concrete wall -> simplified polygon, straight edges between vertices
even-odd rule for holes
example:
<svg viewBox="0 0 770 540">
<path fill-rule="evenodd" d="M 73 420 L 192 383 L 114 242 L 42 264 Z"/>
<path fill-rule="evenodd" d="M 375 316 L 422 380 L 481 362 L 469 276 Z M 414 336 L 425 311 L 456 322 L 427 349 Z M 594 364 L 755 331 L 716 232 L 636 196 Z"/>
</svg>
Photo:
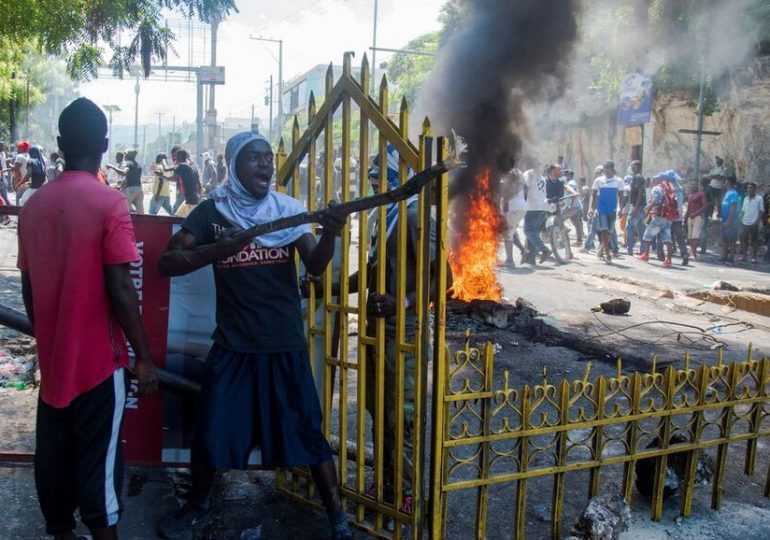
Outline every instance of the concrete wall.
<svg viewBox="0 0 770 540">
<path fill-rule="evenodd" d="M 751 64 L 732 73 L 729 94 L 723 98 L 718 112 L 705 118 L 703 129 L 722 132 L 719 136 L 703 136 L 701 170 L 706 171 L 714 165 L 714 155 L 722 156 L 728 165 L 734 167 L 739 179 L 756 181 L 759 185 L 770 186 L 770 57 L 763 57 L 754 60 Z M 695 129 L 697 124 L 695 103 L 676 95 L 663 95 L 654 101 L 652 121 L 645 126 L 644 147 L 645 174 L 649 175 L 657 171 L 674 168 L 683 173 L 692 174 L 695 160 L 695 135 L 678 133 L 681 128 Z M 578 127 L 569 128 L 555 137 L 547 152 L 553 155 L 539 156 L 544 162 L 555 160 L 556 155 L 563 154 L 576 175 L 590 177 L 594 167 L 609 158 L 615 159 L 618 172 L 624 172 L 630 161 L 631 149 L 625 142 L 623 126 L 615 126 L 615 112 L 589 118 Z"/>
</svg>

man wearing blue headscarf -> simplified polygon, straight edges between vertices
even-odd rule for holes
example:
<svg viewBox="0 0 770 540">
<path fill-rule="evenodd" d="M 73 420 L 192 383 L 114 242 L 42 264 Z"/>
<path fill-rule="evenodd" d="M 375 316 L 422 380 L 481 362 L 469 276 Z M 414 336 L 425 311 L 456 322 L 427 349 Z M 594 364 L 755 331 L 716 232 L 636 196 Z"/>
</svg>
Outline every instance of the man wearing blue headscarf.
<svg viewBox="0 0 770 540">
<path fill-rule="evenodd" d="M 227 142 L 225 157 L 228 165 L 228 179 L 210 192 L 210 198 L 197 205 L 172 239 L 158 266 L 163 276 L 183 275 L 209 264 L 213 265 L 217 299 L 215 340 L 205 364 L 200 409 L 192 451 L 192 490 L 190 499 L 182 508 L 160 521 L 157 532 L 166 539 L 187 536 L 192 528 L 208 520 L 208 498 L 216 469 L 246 468 L 252 448 L 260 447 L 263 466 L 287 468 L 309 466 L 329 516 L 333 540 L 352 538 L 342 507 L 331 450 L 321 430 L 321 410 L 310 369 L 294 257 L 296 251 L 310 274 L 321 275 L 334 253 L 335 237 L 344 225 L 347 217 L 330 207 L 320 218 L 324 233 L 317 242 L 308 224 L 243 240 L 235 234 L 240 230 L 304 212 L 303 204 L 270 188 L 274 171 L 273 152 L 267 139 L 258 134 L 247 132 L 236 135 Z"/>
</svg>

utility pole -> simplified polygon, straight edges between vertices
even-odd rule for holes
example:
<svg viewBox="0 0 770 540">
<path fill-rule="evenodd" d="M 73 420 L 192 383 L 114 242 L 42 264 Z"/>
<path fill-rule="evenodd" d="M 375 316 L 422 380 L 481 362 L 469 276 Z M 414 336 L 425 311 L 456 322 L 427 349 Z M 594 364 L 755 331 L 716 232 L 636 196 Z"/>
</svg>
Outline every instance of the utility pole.
<svg viewBox="0 0 770 540">
<path fill-rule="evenodd" d="M 283 123 L 283 106 L 282 102 L 283 96 L 283 57 L 282 52 L 283 44 L 283 40 L 279 40 L 268 38 L 249 36 L 249 39 L 274 43 L 277 43 L 279 47 L 278 68 L 278 111 L 276 115 L 276 121 L 280 129 L 282 129 Z M 271 121 L 272 119 L 272 112 L 271 114 Z"/>
<path fill-rule="evenodd" d="M 112 116 L 113 112 L 120 112 L 121 108 L 117 105 L 104 105 L 103 107 L 108 113 L 108 160 L 112 153 L 112 145 L 113 141 L 112 132 L 112 124 L 113 118 Z"/>
<path fill-rule="evenodd" d="M 267 97 L 269 101 L 269 137 L 271 142 L 273 139 L 273 76 L 271 75 L 269 80 L 268 93 Z"/>
<path fill-rule="evenodd" d="M 697 114 L 697 127 L 696 140 L 694 174 L 695 179 L 700 183 L 700 169 L 701 151 L 704 117 L 704 97 L 705 75 L 705 59 L 701 58 L 700 81 Z"/>
<path fill-rule="evenodd" d="M 214 148 L 217 131 L 217 113 L 215 105 L 215 84 L 209 84 L 209 99 L 207 117 L 207 147 L 210 149 Z M 217 40 L 219 20 L 213 19 L 210 24 L 211 26 L 211 60 L 210 65 L 214 68 L 217 64 L 216 58 L 217 54 Z"/>
<path fill-rule="evenodd" d="M 163 146 L 162 125 L 161 121 L 164 114 L 163 112 L 157 112 L 158 118 L 158 138 L 160 145 L 161 149 Z"/>
<path fill-rule="evenodd" d="M 139 80 L 139 76 L 137 73 L 136 77 L 135 90 L 135 107 L 134 130 L 134 134 L 133 147 L 136 149 L 138 146 L 138 122 L 139 100 L 140 87 Z"/>
<path fill-rule="evenodd" d="M 372 84 L 370 85 L 370 89 L 373 95 L 374 95 L 379 87 L 379 82 L 376 77 L 377 64 L 376 62 L 377 40 L 378 12 L 378 0 L 374 0 L 373 32 L 372 45 L 372 57 L 371 72 Z"/>
</svg>

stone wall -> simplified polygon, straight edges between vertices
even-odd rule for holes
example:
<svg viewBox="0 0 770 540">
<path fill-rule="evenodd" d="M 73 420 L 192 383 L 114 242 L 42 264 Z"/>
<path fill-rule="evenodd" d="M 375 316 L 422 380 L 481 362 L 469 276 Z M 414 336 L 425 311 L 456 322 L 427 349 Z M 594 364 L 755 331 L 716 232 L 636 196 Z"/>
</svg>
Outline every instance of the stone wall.
<svg viewBox="0 0 770 540">
<path fill-rule="evenodd" d="M 719 111 L 704 119 L 704 130 L 722 132 L 717 136 L 703 136 L 700 171 L 704 172 L 714 165 L 714 156 L 718 155 L 724 158 L 727 165 L 733 167 L 739 179 L 756 181 L 759 185 L 770 186 L 770 57 L 762 57 L 754 60 L 751 64 L 732 73 L 729 94 L 722 99 Z M 695 157 L 695 135 L 679 133 L 678 129 L 693 129 L 697 128 L 696 103 L 677 95 L 664 95 L 657 98 L 653 105 L 653 119 L 644 128 L 644 168 L 647 175 L 662 170 L 673 168 L 690 176 L 693 172 Z M 615 111 L 581 122 L 581 127 L 569 128 L 549 144 L 547 161 L 560 154 L 564 155 L 569 166 L 580 176 L 590 177 L 595 166 L 610 158 L 615 160 L 619 172 L 624 172 L 630 162 L 631 150 L 624 140 L 624 126 L 615 126 Z"/>
</svg>

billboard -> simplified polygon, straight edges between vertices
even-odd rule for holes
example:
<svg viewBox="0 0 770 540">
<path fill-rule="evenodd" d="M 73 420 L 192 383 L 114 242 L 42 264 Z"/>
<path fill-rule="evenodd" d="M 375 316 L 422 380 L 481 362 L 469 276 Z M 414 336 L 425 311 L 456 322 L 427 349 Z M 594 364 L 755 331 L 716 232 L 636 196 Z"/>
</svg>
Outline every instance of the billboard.
<svg viewBox="0 0 770 540">
<path fill-rule="evenodd" d="M 647 77 L 638 73 L 631 73 L 624 76 L 621 81 L 620 90 L 620 103 L 617 123 L 623 125 L 641 125 L 649 122 L 651 118 L 652 100 L 652 81 Z"/>
</svg>

